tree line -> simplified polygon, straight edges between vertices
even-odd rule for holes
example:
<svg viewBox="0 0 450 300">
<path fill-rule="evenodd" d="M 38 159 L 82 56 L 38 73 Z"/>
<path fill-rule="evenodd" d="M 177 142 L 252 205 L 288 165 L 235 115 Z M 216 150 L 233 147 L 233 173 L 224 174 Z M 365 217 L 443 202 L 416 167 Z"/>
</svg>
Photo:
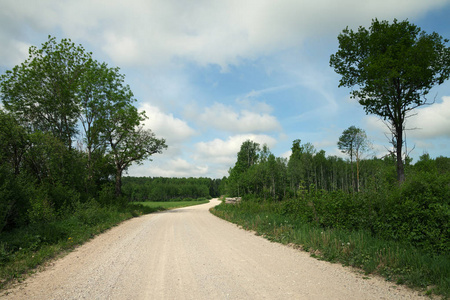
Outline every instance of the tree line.
<svg viewBox="0 0 450 300">
<path fill-rule="evenodd" d="M 220 197 L 221 193 L 220 187 L 221 179 L 199 178 L 189 178 L 141 177 L 124 177 L 123 184 L 123 191 L 125 196 L 132 202 L 151 201 L 164 201 L 187 200 L 202 198 Z"/>
<path fill-rule="evenodd" d="M 40 48 L 34 46 L 30 47 L 28 59 L 0 76 L 0 90 L 3 107 L 0 111 L 0 229 L 20 227 L 33 222 L 38 222 L 53 218 L 77 204 L 95 199 L 106 205 L 120 201 L 122 190 L 122 174 L 132 163 L 140 163 L 157 153 L 161 153 L 167 146 L 164 139 L 156 137 L 152 131 L 144 128 L 143 123 L 147 117 L 134 106 L 136 100 L 119 69 L 97 61 L 81 45 L 77 45 L 67 38 L 58 42 L 54 37 L 50 37 Z"/>
<path fill-rule="evenodd" d="M 248 140 L 241 145 L 235 165 L 229 171 L 229 176 L 222 180 L 222 187 L 229 196 L 242 196 L 279 201 L 294 198 L 303 191 L 322 190 L 331 192 L 339 190 L 350 193 L 372 189 L 379 189 L 396 183 L 396 158 L 392 155 L 388 155 L 382 158 L 375 157 L 358 160 L 359 169 L 358 180 L 355 173 L 355 162 L 336 156 L 326 156 L 325 150 L 318 150 L 310 143 L 303 143 L 298 139 L 293 141 L 290 158 L 276 157 L 265 144 L 261 147 L 258 143 Z M 426 170 L 441 174 L 450 173 L 450 158 L 442 156 L 433 159 L 425 152 L 414 165 L 411 159 L 406 160 L 406 174 L 412 174 Z"/>
</svg>

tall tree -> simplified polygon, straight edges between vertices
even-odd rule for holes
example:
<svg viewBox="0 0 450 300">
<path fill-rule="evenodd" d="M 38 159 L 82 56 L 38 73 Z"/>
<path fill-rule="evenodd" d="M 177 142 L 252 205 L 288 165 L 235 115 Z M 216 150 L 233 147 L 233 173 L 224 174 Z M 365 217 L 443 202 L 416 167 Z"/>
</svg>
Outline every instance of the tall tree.
<svg viewBox="0 0 450 300">
<path fill-rule="evenodd" d="M 260 145 L 257 143 L 250 140 L 246 140 L 241 146 L 239 151 L 237 155 L 237 160 L 234 167 L 229 170 L 228 188 L 230 193 L 239 196 L 241 195 L 241 192 L 246 191 L 248 192 L 250 188 L 247 183 L 248 179 L 246 176 L 249 169 L 258 162 L 260 149 Z"/>
<path fill-rule="evenodd" d="M 436 33 L 427 34 L 418 27 L 406 21 L 399 22 L 395 19 L 391 25 L 386 21 L 379 21 L 375 19 L 369 29 L 361 27 L 355 32 L 347 28 L 338 36 L 339 49 L 335 54 L 331 55 L 330 64 L 341 77 L 339 85 L 349 87 L 357 86 L 359 89 L 351 91 L 352 97 L 356 98 L 364 108 L 366 113 L 375 114 L 388 121 L 392 129 L 396 149 L 397 169 L 397 178 L 400 183 L 405 180 L 404 167 L 402 152 L 405 123 L 410 111 L 427 103 L 426 96 L 433 86 L 441 84 L 450 77 L 450 48 L 445 46 L 448 41 Z"/>
<path fill-rule="evenodd" d="M 352 172 L 352 183 L 354 179 L 353 172 L 353 157 L 357 158 L 356 159 L 356 167 L 357 171 L 356 182 L 356 190 L 359 191 L 359 173 L 359 164 L 361 155 L 364 151 L 368 149 L 369 145 L 367 137 L 365 131 L 361 129 L 351 125 L 348 129 L 344 130 L 338 141 L 338 147 L 342 152 L 347 154 L 350 156 L 350 160 Z"/>
<path fill-rule="evenodd" d="M 294 195 L 296 195 L 297 191 L 300 187 L 301 181 L 305 179 L 302 170 L 302 164 L 301 160 L 303 152 L 303 146 L 301 146 L 301 140 L 299 139 L 294 140 L 291 148 L 292 152 L 288 161 L 287 170 L 291 187 L 294 191 Z"/>
<path fill-rule="evenodd" d="M 132 104 L 132 94 L 128 87 L 121 89 L 114 89 L 102 105 L 102 114 L 104 117 L 97 120 L 97 125 L 101 134 L 101 139 L 107 148 L 106 153 L 111 159 L 115 167 L 116 172 L 115 177 L 115 190 L 116 196 L 121 196 L 122 176 L 123 172 L 133 163 L 141 163 L 145 160 L 148 160 L 153 154 L 160 153 L 167 147 L 164 139 L 158 139 L 152 131 L 144 129 L 142 123 L 146 118 L 144 112 L 140 113 Z"/>
</svg>

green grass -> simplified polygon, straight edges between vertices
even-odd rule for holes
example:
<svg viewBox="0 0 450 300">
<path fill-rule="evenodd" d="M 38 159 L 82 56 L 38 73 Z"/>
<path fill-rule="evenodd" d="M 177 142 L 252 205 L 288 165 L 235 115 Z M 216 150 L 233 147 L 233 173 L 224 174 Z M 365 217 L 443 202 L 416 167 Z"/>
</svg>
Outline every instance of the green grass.
<svg viewBox="0 0 450 300">
<path fill-rule="evenodd" d="M 310 252 L 313 257 L 333 262 L 339 262 L 344 265 L 351 266 L 361 269 L 365 274 L 378 274 L 397 284 L 404 284 L 422 291 L 427 294 L 438 294 L 448 298 L 450 294 L 450 258 L 448 254 L 430 254 L 413 247 L 409 244 L 380 239 L 365 231 L 352 231 L 337 229 L 324 229 L 312 224 L 302 223 L 295 217 L 278 213 L 278 203 L 243 203 L 235 205 L 223 203 L 211 210 L 212 213 L 224 219 L 240 225 L 245 229 L 254 231 L 258 234 L 272 241 L 290 245 Z"/>
<path fill-rule="evenodd" d="M 208 200 L 202 200 L 198 201 L 194 200 L 195 201 L 184 201 L 164 202 L 154 202 L 150 201 L 146 202 L 133 202 L 135 203 L 147 207 L 160 210 L 165 210 L 179 208 L 196 205 L 208 203 L 210 201 Z"/>
</svg>

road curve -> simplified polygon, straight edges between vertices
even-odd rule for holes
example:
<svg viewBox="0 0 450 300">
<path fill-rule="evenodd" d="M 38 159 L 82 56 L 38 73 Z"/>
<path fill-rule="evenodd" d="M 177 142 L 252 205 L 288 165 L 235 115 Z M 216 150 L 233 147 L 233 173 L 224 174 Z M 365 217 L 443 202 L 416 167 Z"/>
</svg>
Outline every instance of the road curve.
<svg viewBox="0 0 450 300">
<path fill-rule="evenodd" d="M 0 298 L 11 299 L 283 299 L 424 299 L 414 292 L 376 278 L 368 279 L 339 265 L 317 260 L 305 253 L 276 243 L 272 243 L 210 214 L 208 209 L 220 203 L 215 198 L 207 204 L 147 215 L 129 220 L 97 237 L 55 262 L 44 271 L 34 275 L 12 289 L 2 292 Z"/>
</svg>

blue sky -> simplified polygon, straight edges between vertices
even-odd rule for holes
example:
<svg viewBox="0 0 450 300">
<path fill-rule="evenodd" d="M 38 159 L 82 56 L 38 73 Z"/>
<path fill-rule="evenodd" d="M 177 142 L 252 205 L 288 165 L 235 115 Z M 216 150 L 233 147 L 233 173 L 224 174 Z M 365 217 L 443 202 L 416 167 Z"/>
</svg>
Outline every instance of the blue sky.
<svg viewBox="0 0 450 300">
<path fill-rule="evenodd" d="M 386 136 L 388 129 L 376 116 L 365 114 L 363 108 L 356 101 L 349 98 L 349 88 L 338 88 L 339 77 L 329 65 L 329 56 L 337 51 L 337 35 L 346 27 L 356 29 L 360 26 L 368 27 L 374 18 L 391 21 L 407 19 L 427 32 L 436 31 L 445 38 L 450 38 L 450 1 L 440 0 L 354 1 L 319 0 L 315 1 L 295 0 L 234 0 L 224 1 L 202 0 L 181 1 L 175 0 L 153 0 L 105 1 L 87 0 L 71 1 L 49 0 L 44 1 L 0 0 L 0 69 L 1 73 L 26 59 L 29 46 L 43 44 L 49 34 L 58 38 L 69 38 L 93 52 L 94 58 L 120 68 L 136 97 L 138 108 L 146 111 L 149 118 L 144 125 L 167 140 L 168 150 L 140 166 L 133 166 L 128 170 L 130 176 L 223 177 L 235 162 L 240 145 L 248 138 L 261 144 L 266 143 L 276 156 L 288 157 L 293 140 L 300 139 L 326 151 L 327 155 L 341 155 L 336 145 L 339 137 L 346 128 L 353 125 L 364 129 L 374 146 L 366 156 L 384 156 L 391 147 Z M 431 90 L 429 98 L 436 103 L 416 110 L 417 115 L 408 119 L 407 127 L 420 129 L 407 131 L 407 148 L 414 160 L 427 151 L 432 157 L 450 155 L 450 81 Z"/>
</svg>

